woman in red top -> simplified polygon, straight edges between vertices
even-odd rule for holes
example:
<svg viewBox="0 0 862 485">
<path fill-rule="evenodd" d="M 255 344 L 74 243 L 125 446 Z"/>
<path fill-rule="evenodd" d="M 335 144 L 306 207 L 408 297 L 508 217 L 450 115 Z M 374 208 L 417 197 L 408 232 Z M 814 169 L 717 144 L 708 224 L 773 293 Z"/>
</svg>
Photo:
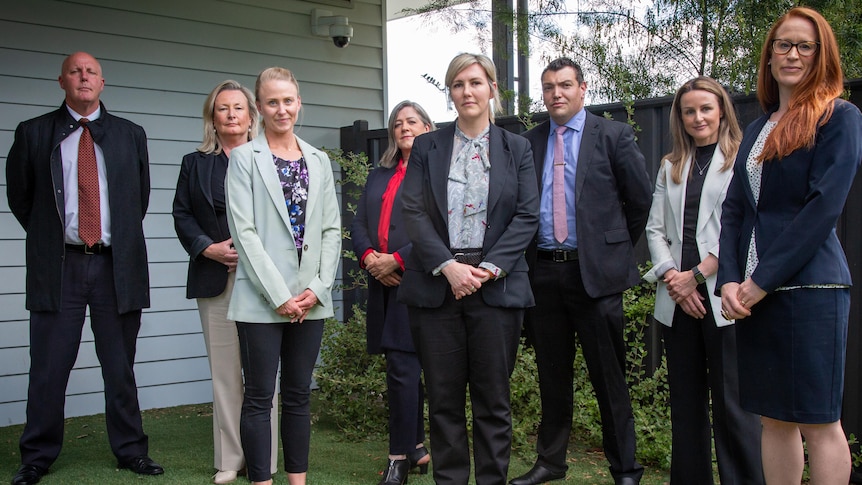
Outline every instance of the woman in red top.
<svg viewBox="0 0 862 485">
<path fill-rule="evenodd" d="M 433 123 L 423 108 L 412 101 L 403 101 L 394 108 L 388 122 L 389 144 L 379 163 L 379 167 L 369 174 L 351 229 L 351 237 L 355 252 L 360 258 L 360 265 L 369 273 L 367 317 L 367 352 L 385 354 L 387 365 L 387 393 L 390 413 L 389 422 L 389 461 L 379 485 L 400 485 L 406 482 L 408 470 L 418 466 L 421 473 L 426 473 L 430 456 L 423 444 L 425 436 L 423 406 L 424 395 L 420 378 L 421 368 L 412 340 L 405 306 L 396 301 L 404 265 L 412 246 L 402 226 L 400 188 L 407 166 L 415 137 L 434 129 Z"/>
</svg>

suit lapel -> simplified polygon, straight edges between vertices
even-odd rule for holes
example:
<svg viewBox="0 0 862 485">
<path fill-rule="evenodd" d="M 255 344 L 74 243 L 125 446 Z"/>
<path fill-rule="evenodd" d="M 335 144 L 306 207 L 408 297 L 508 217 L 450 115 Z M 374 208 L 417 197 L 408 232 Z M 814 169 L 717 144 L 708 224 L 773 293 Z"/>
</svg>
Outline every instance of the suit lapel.
<svg viewBox="0 0 862 485">
<path fill-rule="evenodd" d="M 489 189 L 487 210 L 489 214 L 485 216 L 490 220 L 490 213 L 501 195 L 506 182 L 507 175 L 513 173 L 512 162 L 512 155 L 504 141 L 503 136 L 499 128 L 492 124 L 490 132 L 489 151 L 490 170 L 489 177 Z"/>
<path fill-rule="evenodd" d="M 699 209 L 698 220 L 697 233 L 700 233 L 709 220 L 711 214 L 719 212 L 721 203 L 723 202 L 722 195 L 726 190 L 732 176 L 733 171 L 729 170 L 721 171 L 726 159 L 720 149 L 717 146 L 715 152 L 712 158 L 710 167 L 706 177 L 702 191 Z"/>
<path fill-rule="evenodd" d="M 207 201 L 209 206 L 213 206 L 212 190 L 211 192 L 213 165 L 216 161 L 217 155 L 211 154 L 203 154 L 199 152 L 197 154 L 197 161 L 195 165 L 195 169 L 197 173 L 198 182 L 201 192 Z"/>
<path fill-rule="evenodd" d="M 582 189 L 585 182 L 599 133 L 600 127 L 599 123 L 595 115 L 587 112 L 578 157 L 576 171 L 576 183 L 575 187 L 576 207 L 583 191 Z"/>
<path fill-rule="evenodd" d="M 284 197 L 284 193 L 274 165 L 272 153 L 267 146 L 265 137 L 261 137 L 253 140 L 254 159 L 254 163 L 263 181 L 267 191 L 281 219 L 287 227 L 291 227 L 289 215 Z"/>
<path fill-rule="evenodd" d="M 666 172 L 666 183 L 668 198 L 670 202 L 674 224 L 677 234 L 678 239 L 682 241 L 682 229 L 684 214 L 685 195 L 687 186 L 688 178 L 691 162 L 691 157 L 688 157 L 683 164 L 681 183 L 678 184 L 673 182 L 670 176 L 672 168 L 670 166 Z"/>
<path fill-rule="evenodd" d="M 545 159 L 550 131 L 550 121 L 546 121 L 537 128 L 536 137 L 536 142 L 531 146 L 534 154 L 534 162 L 538 185 L 541 191 L 543 176 Z"/>
<path fill-rule="evenodd" d="M 309 183 L 308 194 L 317 194 L 321 193 L 320 185 L 323 179 L 321 172 L 324 169 L 322 161 L 314 148 L 302 140 L 298 136 L 296 139 L 305 159 L 308 171 Z M 317 204 L 322 197 L 308 197 L 306 203 L 306 221 L 311 220 L 311 216 L 317 209 Z M 324 167 L 328 169 L 331 167 Z M 288 218 L 288 224 L 290 223 Z"/>
<path fill-rule="evenodd" d="M 455 131 L 455 125 L 454 123 L 448 127 L 439 130 L 435 142 L 429 150 L 426 162 L 428 167 L 432 193 L 439 212 L 444 221 L 448 221 L 448 177 L 452 155 L 454 135 Z"/>
</svg>

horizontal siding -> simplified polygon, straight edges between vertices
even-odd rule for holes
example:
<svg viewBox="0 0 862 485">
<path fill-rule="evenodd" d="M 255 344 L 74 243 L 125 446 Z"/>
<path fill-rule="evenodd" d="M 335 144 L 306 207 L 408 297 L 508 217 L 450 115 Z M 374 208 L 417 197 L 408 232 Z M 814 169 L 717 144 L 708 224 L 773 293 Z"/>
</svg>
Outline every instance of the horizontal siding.
<svg viewBox="0 0 862 485">
<path fill-rule="evenodd" d="M 24 232 L 10 212 L 6 198 L 5 158 L 12 143 L 15 127 L 22 121 L 55 109 L 62 103 L 63 93 L 56 81 L 62 60 L 74 50 L 91 52 L 102 64 L 106 85 L 101 97 L 109 112 L 141 124 L 147 133 L 152 187 L 144 228 L 147 239 L 152 306 L 143 312 L 135 369 L 142 408 L 206 402 L 212 399 L 205 349 L 195 301 L 184 298 L 188 257 L 176 238 L 170 213 L 181 159 L 199 145 L 203 130 L 200 109 L 211 87 L 229 77 L 253 88 L 255 76 L 262 68 L 277 65 L 290 68 L 299 80 L 304 109 L 296 133 L 315 147 L 338 148 L 338 127 L 352 124 L 354 119 L 366 119 L 375 127 L 384 123 L 382 1 L 355 1 L 349 9 L 311 2 L 272 0 L 151 0 L 144 2 L 119 2 L 107 0 L 32 0 L 4 4 L 0 41 L 0 390 L 0 427 L 23 422 L 29 363 L 29 316 L 24 307 Z M 80 350 L 67 391 L 67 417 L 104 412 L 102 385 L 89 322 L 85 322 Z M 312 8 L 323 8 L 348 17 L 356 35 L 347 49 L 336 49 L 329 38 L 311 36 L 310 16 Z M 335 305 L 341 306 L 341 293 L 334 292 Z"/>
</svg>

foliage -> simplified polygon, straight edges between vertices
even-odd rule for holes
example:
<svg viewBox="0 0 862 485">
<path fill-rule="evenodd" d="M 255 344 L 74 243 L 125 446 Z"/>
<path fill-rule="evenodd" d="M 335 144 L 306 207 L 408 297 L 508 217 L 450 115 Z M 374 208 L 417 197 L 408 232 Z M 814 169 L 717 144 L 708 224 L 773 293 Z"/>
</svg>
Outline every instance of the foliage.
<svg viewBox="0 0 862 485">
<path fill-rule="evenodd" d="M 777 18 L 793 6 L 806 5 L 820 11 L 833 27 L 839 43 L 845 75 L 848 79 L 862 76 L 862 3 L 855 0 L 646 0 L 637 3 L 626 0 L 588 0 L 577 2 L 558 0 L 529 0 L 529 12 L 516 12 L 489 0 L 473 0 L 464 4 L 459 0 L 430 0 L 425 6 L 412 11 L 448 23 L 455 31 L 475 27 L 485 39 L 491 22 L 504 22 L 518 31 L 518 50 L 534 58 L 552 59 L 563 55 L 572 57 L 585 68 L 593 103 L 624 102 L 672 94 L 681 82 L 699 75 L 711 76 L 734 92 L 750 93 L 756 89 L 757 66 L 763 42 L 768 29 Z"/>
<path fill-rule="evenodd" d="M 388 413 L 386 402 L 385 360 L 381 354 L 368 354 L 366 350 L 365 311 L 358 305 L 354 305 L 352 316 L 344 325 L 334 319 L 328 320 L 325 326 L 321 351 L 321 364 L 314 375 L 319 387 L 319 398 L 327 415 L 341 431 L 344 439 L 350 441 L 378 439 L 388 431 Z"/>
</svg>

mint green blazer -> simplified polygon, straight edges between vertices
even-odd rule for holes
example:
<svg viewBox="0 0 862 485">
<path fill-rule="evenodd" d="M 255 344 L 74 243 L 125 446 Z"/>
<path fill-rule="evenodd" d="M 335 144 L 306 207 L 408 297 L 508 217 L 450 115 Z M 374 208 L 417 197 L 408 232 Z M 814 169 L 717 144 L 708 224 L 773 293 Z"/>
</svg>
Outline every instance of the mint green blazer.
<svg viewBox="0 0 862 485">
<path fill-rule="evenodd" d="M 236 279 L 228 311 L 228 319 L 248 323 L 272 323 L 289 322 L 288 318 L 278 315 L 275 310 L 290 298 L 299 294 L 307 288 L 314 292 L 319 302 L 308 314 L 307 319 L 321 319 L 333 316 L 332 292 L 340 259 L 342 234 L 339 205 L 336 196 L 331 164 L 327 155 L 296 137 L 308 167 L 309 181 L 305 236 L 300 264 L 281 184 L 265 137 L 262 136 L 231 151 L 226 183 L 227 217 L 230 231 L 239 256 Z"/>
</svg>

